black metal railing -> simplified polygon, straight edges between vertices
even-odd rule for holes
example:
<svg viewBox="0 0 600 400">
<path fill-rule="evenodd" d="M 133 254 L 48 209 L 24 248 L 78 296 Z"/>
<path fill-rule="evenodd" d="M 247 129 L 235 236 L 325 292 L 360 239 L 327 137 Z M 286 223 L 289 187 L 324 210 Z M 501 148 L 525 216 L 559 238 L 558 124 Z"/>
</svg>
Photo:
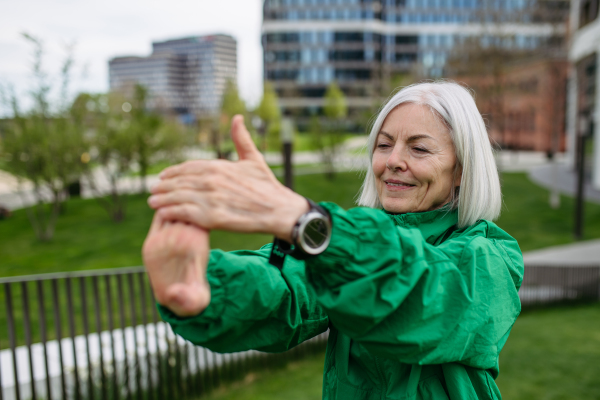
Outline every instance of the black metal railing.
<svg viewBox="0 0 600 400">
<path fill-rule="evenodd" d="M 564 266 L 526 265 L 522 286 L 519 292 L 521 302 L 524 307 L 576 301 L 595 301 L 600 300 L 600 261 L 598 265 L 592 265 L 584 266 L 580 265 Z"/>
<path fill-rule="evenodd" d="M 160 319 L 149 283 L 143 267 L 129 268 L 8 278 L 0 279 L 0 299 L 4 305 L 5 313 L 0 312 L 0 326 L 6 326 L 0 333 L 0 400 L 51 399 L 134 399 L 197 398 L 223 383 L 243 377 L 251 370 L 270 368 L 323 349 L 327 339 L 327 332 L 285 353 L 275 355 L 252 351 L 229 354 L 219 354 L 194 345 L 175 335 L 167 324 Z"/>
<path fill-rule="evenodd" d="M 0 279 L 0 300 L 4 305 L 4 313 L 0 312 L 0 326 L 7 327 L 0 332 L 0 400 L 51 399 L 128 399 L 198 398 L 224 382 L 242 378 L 251 370 L 270 368 L 323 349 L 327 338 L 327 333 L 308 341 L 288 352 L 276 355 L 252 351 L 230 354 L 219 354 L 194 345 L 175 335 L 167 324 L 160 320 L 146 274 L 142 267 L 43 275 Z M 522 288 L 519 293 L 524 307 L 559 302 L 600 299 L 600 266 L 573 267 L 527 266 Z"/>
</svg>

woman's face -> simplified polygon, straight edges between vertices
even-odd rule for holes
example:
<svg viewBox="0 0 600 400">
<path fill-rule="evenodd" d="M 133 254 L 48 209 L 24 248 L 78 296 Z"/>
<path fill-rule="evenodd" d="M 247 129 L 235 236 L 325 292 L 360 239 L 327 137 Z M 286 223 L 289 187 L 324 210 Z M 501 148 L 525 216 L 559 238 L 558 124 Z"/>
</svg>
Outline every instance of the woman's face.
<svg viewBox="0 0 600 400">
<path fill-rule="evenodd" d="M 439 208 L 451 200 L 451 187 L 460 185 L 460 174 L 454 179 L 455 166 L 457 161 L 453 144 L 447 128 L 437 116 L 426 106 L 407 103 L 396 108 L 388 114 L 378 135 L 373 154 L 372 165 L 375 176 L 377 189 L 380 201 L 385 210 L 392 213 L 422 212 Z"/>
</svg>

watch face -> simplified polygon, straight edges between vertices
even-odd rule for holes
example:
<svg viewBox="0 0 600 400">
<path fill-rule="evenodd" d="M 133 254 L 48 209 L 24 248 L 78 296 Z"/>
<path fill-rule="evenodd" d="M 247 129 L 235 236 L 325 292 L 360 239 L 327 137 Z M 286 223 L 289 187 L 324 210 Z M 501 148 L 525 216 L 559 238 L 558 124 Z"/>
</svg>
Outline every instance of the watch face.
<svg viewBox="0 0 600 400">
<path fill-rule="evenodd" d="M 329 227 L 323 219 L 314 219 L 309 221 L 304 230 L 303 235 L 304 243 L 311 248 L 316 249 L 323 245 L 328 238 L 329 232 Z"/>
</svg>

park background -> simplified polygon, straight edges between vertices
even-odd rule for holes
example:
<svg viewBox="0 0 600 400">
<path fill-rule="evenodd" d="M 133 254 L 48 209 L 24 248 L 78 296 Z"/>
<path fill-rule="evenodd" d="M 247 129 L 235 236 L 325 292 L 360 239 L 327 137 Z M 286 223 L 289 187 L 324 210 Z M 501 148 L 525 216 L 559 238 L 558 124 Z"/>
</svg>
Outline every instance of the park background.
<svg viewBox="0 0 600 400">
<path fill-rule="evenodd" d="M 63 1 L 50 5 L 30 0 L 8 6 L 0 19 L 0 214 L 0 337 L 0 399 L 28 398 L 108 398 L 165 398 L 170 389 L 180 398 L 241 399 L 318 399 L 321 395 L 324 337 L 286 355 L 267 356 L 251 353 L 237 357 L 194 352 L 159 323 L 142 269 L 122 269 L 142 265 L 140 250 L 153 213 L 146 204 L 147 191 L 165 166 L 191 159 L 236 158 L 228 134 L 230 117 L 240 112 L 275 174 L 299 193 L 316 201 L 333 201 L 347 208 L 353 207 L 364 175 L 366 133 L 379 106 L 396 88 L 426 79 L 452 78 L 471 87 L 488 126 L 501 176 L 504 206 L 498 225 L 516 238 L 525 254 L 526 276 L 539 277 L 521 292 L 524 308 L 501 355 L 498 385 L 506 399 L 600 399 L 600 191 L 592 184 L 596 143 L 591 134 L 575 149 L 569 145 L 566 90 L 569 71 L 581 67 L 568 58 L 576 33 L 568 8 L 598 9 L 598 2 L 552 2 L 563 18 L 552 17 L 549 42 L 534 48 L 506 46 L 506 42 L 519 39 L 510 31 L 494 42 L 488 32 L 456 45 L 443 68 L 419 65 L 382 75 L 367 107 L 356 109 L 352 92 L 337 79 L 324 83 L 319 107 L 307 113 L 288 107 L 298 90 L 283 90 L 273 74 L 269 75 L 261 43 L 261 21 L 269 16 L 261 1 L 230 1 L 217 2 L 136 2 L 94 5 Z M 116 54 L 144 54 L 150 40 L 225 33 L 238 42 L 237 74 L 224 85 L 217 114 L 188 117 L 158 107 L 151 89 L 134 83 L 117 90 L 108 88 L 107 61 Z M 226 250 L 257 248 L 273 240 L 265 235 L 246 235 L 211 231 L 211 247 Z M 487 29 L 503 23 L 495 6 L 481 2 L 478 24 Z M 532 74 L 555 77 L 536 84 L 536 92 L 526 85 L 518 90 L 508 84 L 521 75 L 530 83 Z M 532 128 L 529 112 L 515 114 L 506 103 L 539 112 Z M 56 344 L 63 343 L 60 353 L 73 354 L 55 358 Z M 13 370 L 22 384 L 16 392 Z M 119 334 L 93 335 L 114 329 Z M 550 128 L 538 135 L 546 121 Z"/>
</svg>

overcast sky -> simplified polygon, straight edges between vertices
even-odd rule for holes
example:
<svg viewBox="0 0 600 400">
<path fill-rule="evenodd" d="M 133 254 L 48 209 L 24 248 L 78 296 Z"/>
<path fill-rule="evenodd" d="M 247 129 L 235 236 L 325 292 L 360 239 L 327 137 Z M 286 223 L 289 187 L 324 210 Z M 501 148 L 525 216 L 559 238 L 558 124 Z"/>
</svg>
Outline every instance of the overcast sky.
<svg viewBox="0 0 600 400">
<path fill-rule="evenodd" d="M 262 53 L 260 38 L 262 0 L 104 0 L 100 1 L 78 0 L 0 0 L 0 84 L 11 84 L 22 97 L 31 85 L 32 46 L 22 38 L 21 33 L 26 32 L 43 40 L 46 48 L 45 66 L 51 76 L 58 76 L 61 63 L 65 58 L 65 48 L 67 44 L 75 42 L 75 64 L 73 88 L 77 91 L 104 92 L 108 90 L 108 60 L 114 56 L 150 54 L 152 41 L 196 35 L 223 33 L 232 35 L 238 41 L 238 81 L 242 97 L 250 104 L 256 103 L 260 98 L 262 90 Z"/>
</svg>

